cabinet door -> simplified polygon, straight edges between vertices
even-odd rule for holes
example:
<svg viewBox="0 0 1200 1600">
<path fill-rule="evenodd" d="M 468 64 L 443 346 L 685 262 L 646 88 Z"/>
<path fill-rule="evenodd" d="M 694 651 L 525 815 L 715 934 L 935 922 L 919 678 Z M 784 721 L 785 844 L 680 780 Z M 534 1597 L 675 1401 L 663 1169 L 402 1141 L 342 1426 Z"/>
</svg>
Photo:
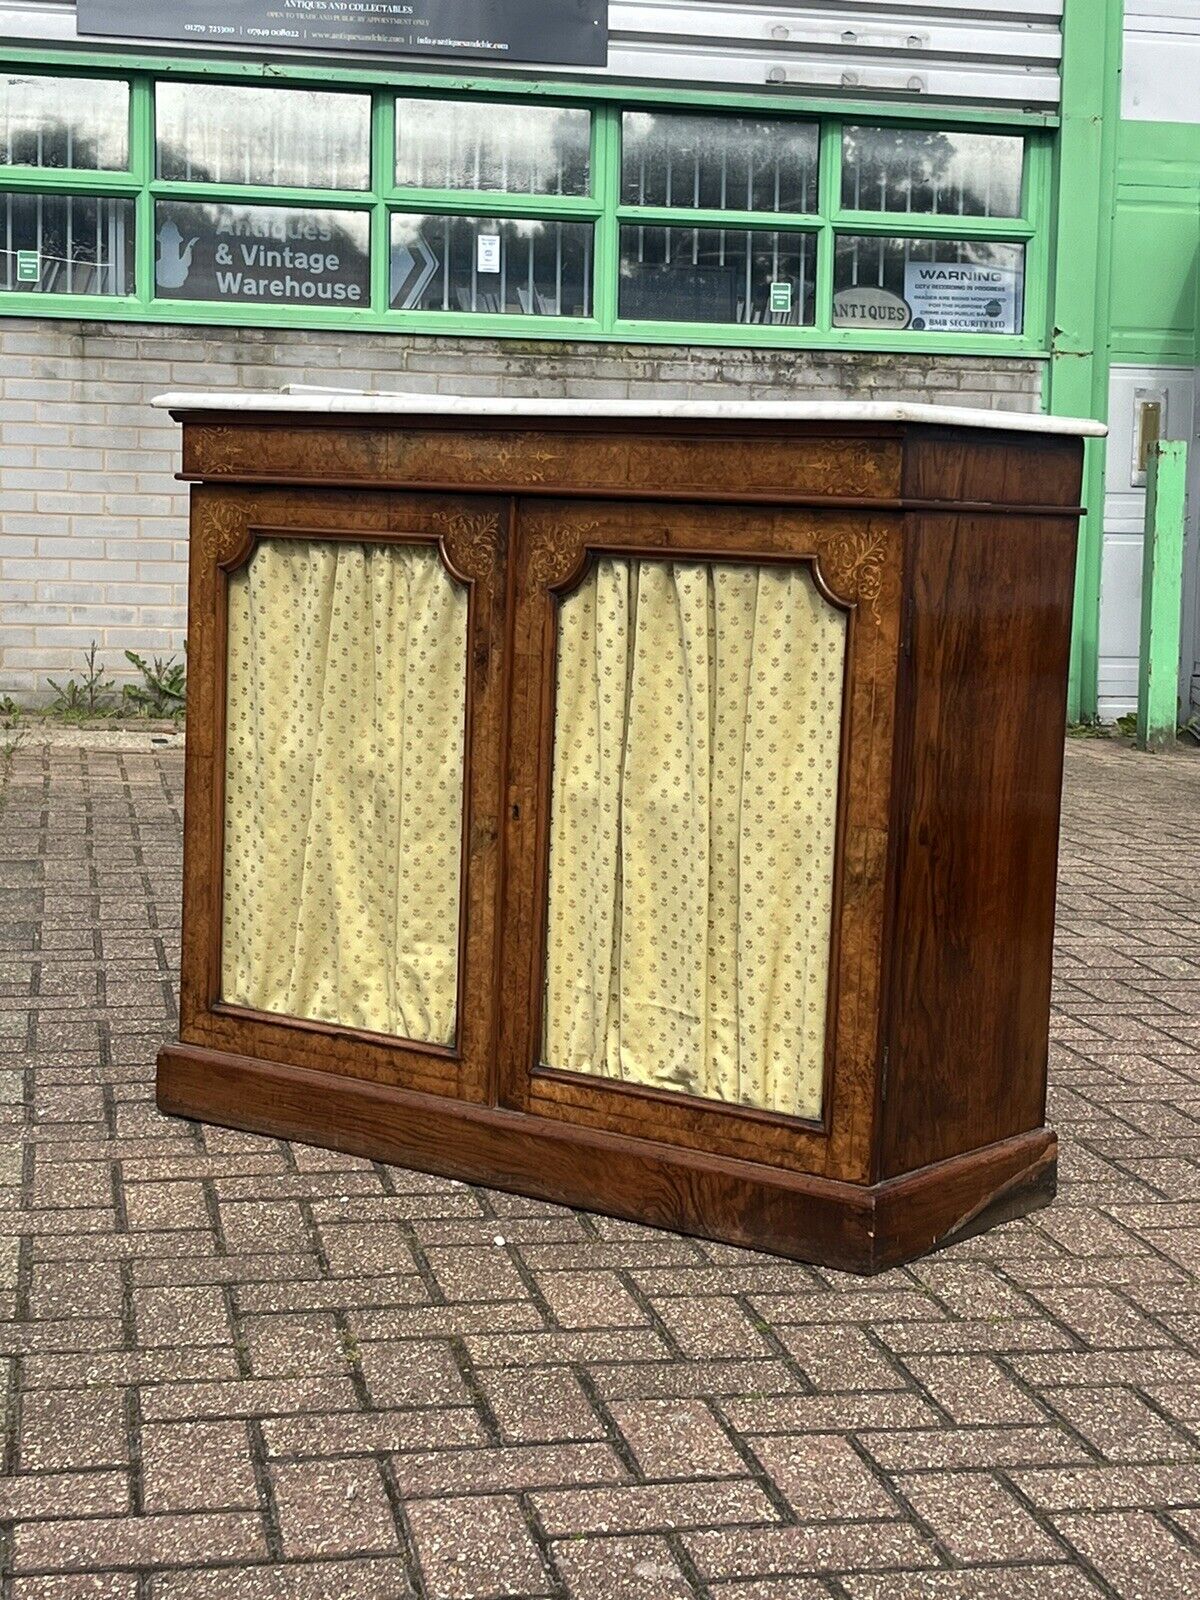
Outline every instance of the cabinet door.
<svg viewBox="0 0 1200 1600">
<path fill-rule="evenodd" d="M 188 819 L 182 1036 L 186 1041 L 465 1098 L 487 1099 L 492 1045 L 505 503 L 428 496 L 202 488 L 194 492 L 192 525 Z"/>
<path fill-rule="evenodd" d="M 866 1177 L 875 1080 L 891 749 L 899 629 L 900 527 L 895 516 L 760 507 L 672 506 L 522 501 L 517 518 L 502 1031 L 502 1097 L 510 1106 L 607 1130 L 853 1178 Z"/>
</svg>

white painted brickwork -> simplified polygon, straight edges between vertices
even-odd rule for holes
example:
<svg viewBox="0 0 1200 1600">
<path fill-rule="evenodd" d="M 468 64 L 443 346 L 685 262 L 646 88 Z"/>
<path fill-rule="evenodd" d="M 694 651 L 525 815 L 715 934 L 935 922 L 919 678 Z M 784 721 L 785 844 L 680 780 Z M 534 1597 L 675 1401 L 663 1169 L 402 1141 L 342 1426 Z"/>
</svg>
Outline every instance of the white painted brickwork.
<svg viewBox="0 0 1200 1600">
<path fill-rule="evenodd" d="M 129 678 L 125 648 L 152 655 L 179 652 L 186 624 L 186 492 L 172 479 L 178 463 L 178 429 L 167 415 L 149 409 L 148 398 L 166 389 L 275 388 L 288 382 L 440 392 L 504 392 L 535 397 L 704 397 L 718 390 L 747 399 L 900 398 L 1028 411 L 1038 409 L 1042 364 L 1028 360 L 581 344 L 561 346 L 532 342 L 1 319 L 0 324 L 0 692 L 31 703 L 46 698 L 45 678 L 78 673 L 81 654 L 94 638 L 117 681 Z"/>
</svg>

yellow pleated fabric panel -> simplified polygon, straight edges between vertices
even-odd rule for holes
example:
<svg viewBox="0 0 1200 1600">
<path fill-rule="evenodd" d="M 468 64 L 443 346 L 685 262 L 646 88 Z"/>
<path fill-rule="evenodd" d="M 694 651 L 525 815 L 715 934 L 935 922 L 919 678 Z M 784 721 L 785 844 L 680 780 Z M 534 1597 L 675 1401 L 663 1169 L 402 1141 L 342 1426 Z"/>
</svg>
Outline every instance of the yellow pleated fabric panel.
<svg viewBox="0 0 1200 1600">
<path fill-rule="evenodd" d="M 845 646 L 845 616 L 818 594 L 806 565 L 754 566 L 604 558 L 560 608 L 550 853 L 547 967 L 542 1059 L 551 1066 L 807 1117 L 821 1113 Z"/>
<path fill-rule="evenodd" d="M 282 539 L 263 542 L 229 586 L 222 994 L 231 1003 L 428 1042 L 450 1043 L 455 1033 L 463 785 L 467 599 L 432 547 Z"/>
</svg>

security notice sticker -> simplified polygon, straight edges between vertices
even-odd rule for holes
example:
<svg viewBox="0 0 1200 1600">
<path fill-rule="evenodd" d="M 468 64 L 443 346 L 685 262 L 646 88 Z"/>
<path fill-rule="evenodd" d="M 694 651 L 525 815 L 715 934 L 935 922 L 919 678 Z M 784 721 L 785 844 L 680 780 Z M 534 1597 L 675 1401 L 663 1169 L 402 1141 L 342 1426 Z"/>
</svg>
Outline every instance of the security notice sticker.
<svg viewBox="0 0 1200 1600">
<path fill-rule="evenodd" d="M 1017 269 L 996 266 L 944 263 L 908 262 L 905 267 L 905 298 L 911 310 L 911 331 L 1012 334 L 1019 332 L 1022 274 Z"/>
</svg>

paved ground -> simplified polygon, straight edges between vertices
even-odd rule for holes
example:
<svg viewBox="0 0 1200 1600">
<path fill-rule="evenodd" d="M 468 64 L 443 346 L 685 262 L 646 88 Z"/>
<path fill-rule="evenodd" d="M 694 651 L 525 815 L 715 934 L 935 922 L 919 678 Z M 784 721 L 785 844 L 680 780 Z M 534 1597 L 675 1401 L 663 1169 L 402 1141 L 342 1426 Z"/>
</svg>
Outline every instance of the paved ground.
<svg viewBox="0 0 1200 1600">
<path fill-rule="evenodd" d="M 1200 901 L 1200 756 L 1139 757 L 1115 744 L 1071 745 L 1053 1058 L 1053 1117 L 1064 1137 L 1062 1197 L 1052 1210 L 868 1283 L 282 1143 L 162 1120 L 151 1103 L 154 1050 L 174 1023 L 181 762 L 178 752 L 26 750 L 19 754 L 0 831 L 0 1041 L 3 1276 L 11 1357 L 0 1515 L 6 1600 L 384 1599 L 545 1595 L 574 1600 L 876 1600 L 899 1597 L 1065 1600 L 1100 1594 L 1163 1600 L 1200 1594 Z"/>
</svg>

